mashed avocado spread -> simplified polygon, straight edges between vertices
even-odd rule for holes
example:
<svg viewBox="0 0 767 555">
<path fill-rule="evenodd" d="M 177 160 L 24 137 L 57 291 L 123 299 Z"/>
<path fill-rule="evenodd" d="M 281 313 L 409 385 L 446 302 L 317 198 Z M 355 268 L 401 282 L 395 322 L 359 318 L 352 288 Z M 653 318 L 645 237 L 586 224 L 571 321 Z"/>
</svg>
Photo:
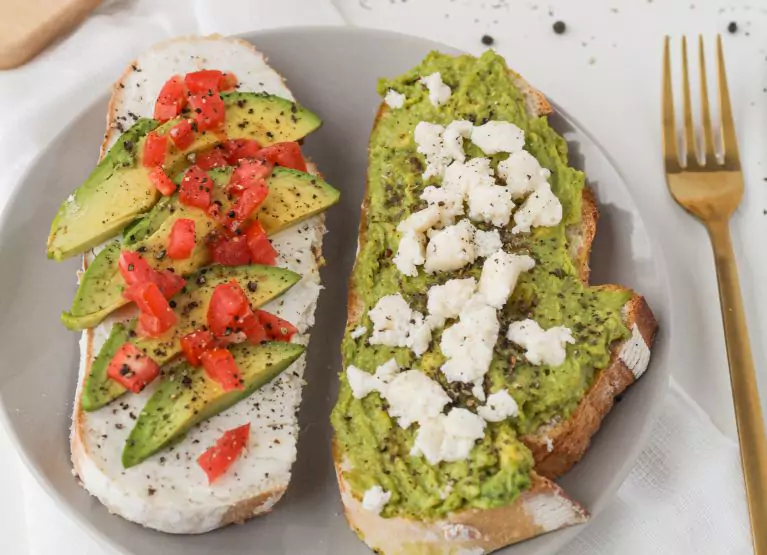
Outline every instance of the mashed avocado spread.
<svg viewBox="0 0 767 555">
<path fill-rule="evenodd" d="M 584 175 L 567 165 L 567 143 L 551 129 L 545 117 L 528 116 L 524 98 L 515 85 L 502 58 L 490 50 L 478 58 L 430 53 L 418 67 L 395 79 L 381 81 L 377 89 L 383 97 L 390 88 L 406 96 L 403 108 L 385 110 L 373 131 L 369 146 L 368 191 L 369 205 L 364 239 L 350 283 L 366 309 L 361 322 L 369 331 L 354 340 L 348 329 L 342 344 L 344 367 L 352 364 L 370 373 L 393 356 L 404 369 L 418 368 L 440 383 L 456 406 L 475 410 L 477 402 L 471 393 L 471 384 L 449 383 L 439 370 L 445 359 L 439 349 L 441 330 L 435 330 L 429 350 L 419 360 L 409 349 L 367 344 L 372 326 L 367 313 L 383 296 L 400 292 L 413 309 L 426 314 L 427 288 L 455 278 L 480 277 L 482 259 L 456 272 L 428 274 L 421 269 L 416 277 L 405 277 L 391 261 L 401 238 L 395 227 L 411 213 L 426 207 L 419 195 L 428 184 L 438 184 L 437 180 L 422 180 L 425 163 L 414 142 L 413 131 L 421 120 L 446 125 L 455 120 L 467 119 L 478 125 L 491 120 L 511 121 L 525 131 L 526 148 L 551 174 L 549 181 L 563 208 L 563 221 L 555 227 L 537 227 L 527 234 L 511 235 L 512 223 L 500 230 L 506 251 L 532 255 L 537 266 L 521 276 L 513 295 L 499 315 L 501 331 L 484 385 L 489 394 L 506 388 L 519 406 L 519 415 L 499 423 L 490 423 L 467 460 L 430 465 L 423 457 L 409 456 L 418 425 L 402 430 L 386 411 L 386 404 L 377 392 L 356 400 L 342 372 L 339 399 L 331 417 L 340 454 L 352 464 L 345 476 L 357 497 L 376 484 L 393 494 L 381 513 L 383 517 L 404 516 L 427 520 L 464 508 L 488 508 L 509 504 L 531 484 L 532 454 L 519 438 L 550 422 L 567 418 L 592 382 L 597 371 L 609 365 L 611 344 L 629 336 L 620 312 L 631 292 L 583 285 L 570 254 L 566 230 L 580 223 Z M 534 366 L 526 362 L 523 350 L 504 337 L 510 322 L 531 318 L 545 328 L 560 325 L 570 328 L 577 343 L 567 346 L 567 359 L 560 367 Z M 438 71 L 453 93 L 444 105 L 433 107 L 419 78 Z M 463 144 L 468 158 L 485 155 L 468 140 Z M 494 168 L 507 154 L 491 156 Z M 475 221 L 479 229 L 491 228 Z"/>
</svg>

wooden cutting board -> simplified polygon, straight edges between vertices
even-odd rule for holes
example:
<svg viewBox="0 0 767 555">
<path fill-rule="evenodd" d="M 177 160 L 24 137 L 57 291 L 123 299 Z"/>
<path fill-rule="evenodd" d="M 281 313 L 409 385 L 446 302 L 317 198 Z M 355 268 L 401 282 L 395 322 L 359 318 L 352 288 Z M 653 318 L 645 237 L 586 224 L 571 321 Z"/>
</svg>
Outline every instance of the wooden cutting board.
<svg viewBox="0 0 767 555">
<path fill-rule="evenodd" d="M 102 0 L 0 0 L 0 69 L 9 69 L 21 65 L 34 57 L 52 42 L 78 24 L 94 9 L 100 4 Z"/>
</svg>

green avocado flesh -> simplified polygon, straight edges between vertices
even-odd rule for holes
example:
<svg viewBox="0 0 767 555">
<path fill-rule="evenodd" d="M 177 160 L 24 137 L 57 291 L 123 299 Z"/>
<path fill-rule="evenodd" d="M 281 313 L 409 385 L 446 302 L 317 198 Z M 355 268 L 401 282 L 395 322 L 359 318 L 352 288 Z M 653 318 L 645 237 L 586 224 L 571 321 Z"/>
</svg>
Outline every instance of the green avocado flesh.
<svg viewBox="0 0 767 555">
<path fill-rule="evenodd" d="M 116 240 L 102 250 L 90 264 L 82 277 L 70 310 L 62 314 L 62 321 L 69 329 L 80 330 L 96 326 L 110 313 L 129 302 L 122 295 L 125 283 L 119 271 L 118 262 L 121 251 L 127 249 L 140 251 L 151 266 L 158 270 L 172 269 L 177 275 L 186 276 L 210 263 L 209 251 L 204 237 L 214 230 L 215 224 L 205 211 L 180 204 L 177 193 L 158 202 L 149 213 L 128 227 L 123 234 L 123 244 Z M 273 234 L 324 210 L 339 201 L 339 192 L 320 178 L 310 174 L 283 168 L 276 168 L 268 180 L 269 194 L 256 215 L 268 234 Z M 189 258 L 178 261 L 165 256 L 169 235 L 175 222 L 183 218 L 195 221 L 196 246 Z M 214 182 L 213 199 L 225 201 L 225 189 L 231 174 L 231 168 L 221 168 L 208 172 Z"/>
<path fill-rule="evenodd" d="M 58 261 L 81 253 L 114 236 L 140 214 L 148 210 L 157 203 L 160 195 L 149 179 L 149 169 L 142 164 L 144 146 L 147 134 L 151 131 L 163 136 L 187 114 L 163 124 L 153 120 L 140 119 L 121 136 L 92 173 L 61 206 L 52 224 L 47 247 L 48 256 Z M 167 174 L 174 175 L 191 164 L 188 156 L 220 143 L 225 139 L 254 139 L 264 146 L 280 142 L 298 140 L 318 128 L 322 122 L 315 114 L 283 98 L 264 94 L 236 92 L 222 95 L 226 106 L 226 120 L 223 132 L 195 132 L 194 141 L 184 152 L 177 149 L 171 140 L 167 140 L 167 153 L 163 167 Z"/>
<path fill-rule="evenodd" d="M 122 462 L 125 468 L 135 466 L 157 452 L 181 439 L 192 427 L 238 403 L 275 378 L 302 354 L 306 348 L 301 345 L 282 342 L 271 342 L 256 346 L 245 344 L 235 345 L 230 349 L 244 381 L 244 390 L 225 391 L 215 382 L 208 378 L 201 367 L 195 368 L 185 363 L 175 366 L 166 373 L 161 384 L 146 404 L 128 438 L 123 451 Z"/>
<path fill-rule="evenodd" d="M 566 229 L 580 223 L 584 174 L 568 166 L 566 143 L 543 118 L 527 115 L 524 97 L 511 80 L 505 60 L 490 50 L 478 58 L 430 53 L 418 67 L 395 79 L 380 81 L 378 91 L 383 96 L 390 88 L 406 95 L 405 107 L 384 111 L 372 134 L 369 147 L 368 192 L 365 239 L 354 268 L 350 285 L 365 306 L 361 325 L 373 329 L 367 313 L 383 296 L 400 292 L 414 310 L 427 314 L 427 288 L 451 279 L 480 276 L 483 258 L 457 272 L 426 274 L 422 269 L 415 278 L 402 275 L 391 261 L 401 238 L 395 226 L 410 214 L 425 207 L 419 196 L 428 183 L 420 177 L 426 164 L 413 139 L 414 128 L 421 120 L 446 125 L 455 120 L 471 120 L 478 125 L 493 119 L 513 122 L 525 131 L 526 149 L 551 171 L 550 184 L 563 205 L 563 220 L 558 226 L 534 228 L 531 234 L 511 235 L 511 224 L 500 232 L 507 251 L 528 254 L 537 261 L 533 271 L 523 273 L 511 298 L 499 314 L 501 331 L 484 385 L 489 394 L 506 388 L 519 405 L 519 415 L 500 423 L 488 423 L 486 433 L 466 460 L 431 465 L 422 457 L 409 456 L 418 425 L 403 430 L 389 416 L 378 392 L 356 400 L 342 372 L 339 397 L 331 417 L 340 454 L 351 463 L 344 475 L 358 497 L 375 484 L 393 493 L 382 513 L 383 517 L 405 516 L 429 521 L 460 509 L 497 507 L 511 503 L 530 486 L 533 455 L 518 437 L 538 430 L 543 425 L 568 417 L 593 381 L 598 370 L 609 366 L 611 345 L 629 336 L 620 311 L 632 294 L 627 290 L 591 287 L 580 282 L 578 269 L 570 256 Z M 471 384 L 448 383 L 439 369 L 445 360 L 439 346 L 442 330 L 435 330 L 429 350 L 418 360 L 409 349 L 368 344 L 369 332 L 354 340 L 347 329 L 342 345 L 344 368 L 352 364 L 370 373 L 393 356 L 403 368 L 418 368 L 441 384 L 456 406 L 476 410 L 477 401 L 471 393 Z M 571 329 L 577 343 L 567 346 L 567 360 L 559 367 L 529 365 L 522 350 L 504 337 L 509 323 L 531 317 L 544 328 L 563 324 Z M 438 71 L 453 93 L 444 105 L 434 108 L 418 78 Z M 485 155 L 468 140 L 464 142 L 467 159 Z M 491 156 L 494 168 L 507 154 Z M 478 229 L 492 228 L 475 222 Z"/>
<path fill-rule="evenodd" d="M 135 319 L 126 325 L 114 325 L 109 337 L 101 349 L 85 381 L 81 402 L 85 411 L 98 410 L 127 391 L 107 376 L 107 367 L 115 352 L 127 339 L 145 352 L 160 365 L 167 363 L 181 351 L 180 338 L 206 325 L 208 307 L 213 291 L 217 285 L 234 280 L 239 282 L 252 306 L 257 308 L 285 292 L 298 282 L 301 276 L 289 270 L 270 266 L 252 265 L 236 267 L 213 266 L 201 270 L 189 278 L 184 289 L 173 298 L 178 323 L 165 334 L 156 338 L 138 338 L 133 331 Z"/>
</svg>

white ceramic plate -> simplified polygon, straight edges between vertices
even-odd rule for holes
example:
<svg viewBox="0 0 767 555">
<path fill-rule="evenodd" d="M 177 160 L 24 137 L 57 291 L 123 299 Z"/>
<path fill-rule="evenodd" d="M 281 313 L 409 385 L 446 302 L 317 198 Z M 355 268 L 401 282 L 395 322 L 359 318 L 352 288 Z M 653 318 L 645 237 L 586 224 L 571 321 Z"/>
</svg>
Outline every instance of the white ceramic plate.
<svg viewBox="0 0 767 555">
<path fill-rule="evenodd" d="M 337 376 L 340 366 L 339 346 L 345 322 L 346 283 L 355 252 L 359 208 L 363 192 L 368 137 L 380 99 L 374 91 L 378 77 L 397 75 L 416 65 L 429 50 L 455 51 L 429 41 L 387 32 L 342 28 L 309 28 L 244 35 L 270 57 L 270 63 L 285 76 L 298 100 L 321 115 L 325 125 L 305 142 L 306 151 L 318 164 L 328 180 L 342 191 L 342 202 L 329 213 L 324 253 L 328 262 L 322 273 L 326 290 L 322 293 L 309 352 L 308 380 L 300 415 L 302 430 L 292 485 L 271 515 L 201 536 L 172 536 L 150 531 L 112 515 L 77 484 L 71 473 L 68 443 L 71 407 L 76 383 L 78 358 L 77 336 L 59 323 L 59 312 L 70 304 L 75 288 L 76 259 L 60 264 L 45 259 L 45 242 L 49 224 L 61 201 L 93 168 L 103 133 L 107 96 L 86 110 L 42 153 L 10 201 L 0 224 L 0 236 L 3 332 L 0 341 L 0 408 L 25 462 L 63 509 L 94 535 L 126 553 L 176 555 L 279 553 L 308 555 L 363 554 L 370 552 L 345 525 L 329 454 L 329 412 L 335 400 Z M 669 374 L 669 291 L 661 256 L 655 252 L 646 228 L 653 215 L 639 213 L 624 182 L 605 152 L 561 108 L 551 122 L 569 141 L 574 165 L 585 170 L 598 198 L 602 215 L 593 252 L 593 281 L 621 283 L 635 288 L 646 296 L 662 326 L 649 370 L 609 415 L 584 460 L 561 481 L 566 490 L 595 514 L 605 507 L 635 461 L 663 395 Z M 506 555 L 550 555 L 580 531 L 573 527 L 506 549 Z"/>
</svg>

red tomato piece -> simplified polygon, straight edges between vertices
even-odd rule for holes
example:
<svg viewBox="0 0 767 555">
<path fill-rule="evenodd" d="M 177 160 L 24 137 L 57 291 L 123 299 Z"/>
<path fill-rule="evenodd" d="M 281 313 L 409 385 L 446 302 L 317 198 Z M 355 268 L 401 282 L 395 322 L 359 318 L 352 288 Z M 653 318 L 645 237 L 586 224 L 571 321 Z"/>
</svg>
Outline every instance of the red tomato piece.
<svg viewBox="0 0 767 555">
<path fill-rule="evenodd" d="M 214 482 L 218 478 L 226 472 L 240 455 L 243 449 L 247 444 L 250 433 L 250 424 L 247 424 L 225 432 L 215 445 L 207 450 L 197 458 L 197 462 L 206 474 L 209 484 Z"/>
<path fill-rule="evenodd" d="M 182 204 L 203 209 L 207 209 L 211 202 L 211 187 L 212 183 L 210 178 L 206 172 L 197 166 L 193 166 L 188 169 L 183 178 L 180 186 L 179 195 L 179 199 Z"/>
<path fill-rule="evenodd" d="M 131 286 L 138 283 L 151 282 L 154 278 L 155 271 L 143 258 L 140 254 L 134 251 L 126 250 L 121 252 L 118 264 L 119 270 L 127 285 Z"/>
<path fill-rule="evenodd" d="M 224 150 L 226 153 L 226 159 L 229 165 L 235 165 L 241 160 L 248 158 L 254 158 L 261 149 L 261 147 L 257 141 L 246 139 L 229 139 L 224 144 Z"/>
<path fill-rule="evenodd" d="M 187 73 L 184 79 L 184 82 L 188 90 L 192 93 L 207 93 L 211 91 L 215 93 L 219 91 L 220 83 L 223 76 L 222 72 L 218 70 L 201 70 L 199 71 Z"/>
<path fill-rule="evenodd" d="M 268 334 L 263 324 L 255 314 L 251 312 L 241 319 L 242 323 L 241 331 L 243 332 L 250 343 L 257 345 L 268 339 Z"/>
<path fill-rule="evenodd" d="M 219 90 L 223 92 L 223 91 L 227 91 L 232 90 L 237 87 L 237 79 L 234 73 L 230 72 L 225 72 L 221 74 L 221 78 L 219 81 Z"/>
<path fill-rule="evenodd" d="M 251 217 L 255 211 L 259 208 L 266 198 L 269 191 L 265 181 L 262 180 L 259 185 L 252 186 L 245 190 L 235 202 L 233 209 L 235 212 L 234 220 L 240 225 Z"/>
<path fill-rule="evenodd" d="M 159 93 L 155 106 L 154 113 L 154 118 L 161 121 L 166 121 L 174 118 L 179 115 L 186 104 L 186 90 L 182 78 L 176 74 L 166 82 Z"/>
<path fill-rule="evenodd" d="M 178 149 L 183 150 L 187 149 L 194 141 L 194 132 L 190 120 L 184 119 L 170 129 L 168 134 L 175 145 Z"/>
<path fill-rule="evenodd" d="M 160 166 L 164 163 L 167 147 L 167 135 L 159 135 L 155 132 L 151 132 L 147 135 L 143 152 L 143 158 L 142 162 L 145 167 L 155 167 Z"/>
<path fill-rule="evenodd" d="M 194 249 L 196 241 L 195 238 L 195 221 L 191 219 L 182 218 L 174 222 L 170 235 L 169 241 L 166 253 L 171 259 L 185 259 L 189 257 Z"/>
<path fill-rule="evenodd" d="M 276 165 L 304 172 L 308 170 L 301 152 L 300 147 L 296 142 L 282 142 L 264 148 L 258 153 L 257 158 L 269 161 Z"/>
<path fill-rule="evenodd" d="M 166 331 L 176 324 L 177 318 L 170 305 L 167 299 L 157 284 L 153 282 L 137 283 L 126 290 L 125 296 L 136 303 L 137 306 L 142 313 L 148 314 L 159 320 L 158 325 L 162 328 L 162 332 Z"/>
<path fill-rule="evenodd" d="M 242 319 L 252 313 L 248 298 L 237 281 L 233 280 L 227 283 L 216 286 L 211 297 L 207 313 L 207 321 L 209 330 L 216 336 L 223 337 L 242 331 L 243 326 Z"/>
<path fill-rule="evenodd" d="M 255 314 L 265 329 L 268 339 L 279 341 L 289 342 L 294 334 L 298 331 L 296 327 L 286 320 L 282 319 L 275 315 L 262 310 L 256 310 Z"/>
<path fill-rule="evenodd" d="M 225 118 L 225 104 L 217 92 L 210 95 L 206 93 L 197 93 L 189 96 L 189 103 L 194 113 L 194 117 L 198 131 L 203 131 L 219 129 L 223 125 Z"/>
<path fill-rule="evenodd" d="M 233 356 L 230 351 L 224 348 L 214 348 L 204 351 L 200 356 L 201 362 L 207 376 L 221 386 L 224 391 L 228 391 L 238 389 L 245 389 L 244 382 Z"/>
<path fill-rule="evenodd" d="M 165 196 L 169 196 L 176 192 L 177 185 L 169 178 L 161 167 L 155 167 L 149 171 L 149 179 L 158 191 Z"/>
<path fill-rule="evenodd" d="M 278 254 L 267 237 L 266 233 L 261 225 L 259 221 L 254 221 L 247 230 L 245 235 L 250 255 L 251 263 L 255 264 L 274 265 Z"/>
<path fill-rule="evenodd" d="M 197 330 L 181 338 L 180 342 L 182 350 L 188 362 L 195 367 L 201 365 L 200 355 L 205 351 L 217 346 L 217 342 L 214 337 L 209 331 L 201 330 Z"/>
<path fill-rule="evenodd" d="M 138 322 L 135 331 L 137 336 L 143 338 L 156 338 L 162 336 L 169 329 L 163 321 L 164 320 L 142 312 L 138 317 Z"/>
<path fill-rule="evenodd" d="M 133 344 L 126 341 L 118 350 L 108 365 L 107 372 L 108 377 L 119 383 L 124 387 L 134 393 L 139 393 L 152 381 L 159 375 L 160 368 L 156 362 Z"/>
<path fill-rule="evenodd" d="M 167 269 L 160 272 L 155 272 L 154 280 L 167 300 L 170 299 L 184 288 L 186 281 L 184 278 Z"/>
<path fill-rule="evenodd" d="M 251 259 L 249 247 L 245 236 L 236 236 L 231 238 L 219 237 L 210 245 L 212 258 L 215 263 L 227 266 L 239 266 L 249 264 Z"/>
<path fill-rule="evenodd" d="M 233 172 L 228 185 L 228 191 L 236 194 L 242 192 L 251 187 L 265 188 L 268 193 L 268 187 L 266 180 L 273 168 L 273 164 L 263 160 L 242 160 Z"/>
<path fill-rule="evenodd" d="M 220 147 L 215 147 L 210 150 L 196 155 L 195 164 L 200 168 L 207 171 L 217 167 L 225 167 L 229 165 L 226 159 L 225 155 Z"/>
</svg>

